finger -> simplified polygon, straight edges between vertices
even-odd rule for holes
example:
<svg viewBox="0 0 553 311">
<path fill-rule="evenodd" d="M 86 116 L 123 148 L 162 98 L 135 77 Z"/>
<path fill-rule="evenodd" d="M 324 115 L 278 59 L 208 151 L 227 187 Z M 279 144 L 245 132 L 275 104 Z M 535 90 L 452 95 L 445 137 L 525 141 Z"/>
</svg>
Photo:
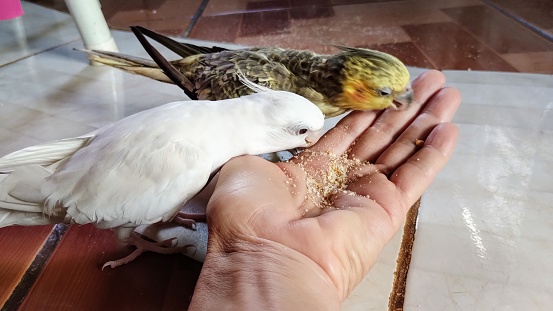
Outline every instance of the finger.
<svg viewBox="0 0 553 311">
<path fill-rule="evenodd" d="M 456 125 L 452 123 L 443 123 L 436 126 L 430 134 L 424 144 L 423 148 L 414 154 L 406 163 L 402 165 L 391 175 L 390 179 L 403 194 L 405 199 L 410 206 L 418 199 L 434 179 L 437 174 L 452 156 L 457 141 L 458 133 L 458 129 Z"/>
<path fill-rule="evenodd" d="M 392 221 L 397 224 L 403 221 L 407 211 L 422 194 L 452 155 L 457 140 L 458 130 L 455 124 L 449 123 L 442 123 L 434 128 L 423 145 L 423 147 L 393 173 L 389 179 L 383 174 L 371 174 L 364 177 L 349 185 L 348 189 L 362 196 L 365 196 L 373 200 L 381 206 L 387 213 Z"/>
<path fill-rule="evenodd" d="M 351 145 L 374 121 L 380 112 L 370 111 L 353 111 L 338 122 L 335 127 L 334 127 L 324 134 L 318 142 L 309 149 L 318 152 L 330 152 L 336 154 L 343 154 Z"/>
<path fill-rule="evenodd" d="M 451 121 L 461 102 L 461 96 L 458 90 L 451 88 L 444 88 L 439 91 L 432 97 L 424 108 L 422 112 L 396 140 L 396 141 L 381 154 L 376 161 L 379 169 L 382 173 L 387 174 L 392 172 L 416 152 L 421 147 L 417 145 L 417 140 L 424 141 L 432 129 L 438 124 Z"/>
<path fill-rule="evenodd" d="M 389 110 L 384 111 L 374 122 L 374 124 L 363 133 L 357 143 L 352 149 L 350 157 L 353 157 L 374 162 L 378 157 L 416 117 L 432 95 L 442 88 L 445 82 L 445 76 L 439 71 L 432 70 L 424 73 L 414 80 L 412 84 L 414 90 L 415 98 L 411 106 L 406 110 L 399 111 Z"/>
</svg>

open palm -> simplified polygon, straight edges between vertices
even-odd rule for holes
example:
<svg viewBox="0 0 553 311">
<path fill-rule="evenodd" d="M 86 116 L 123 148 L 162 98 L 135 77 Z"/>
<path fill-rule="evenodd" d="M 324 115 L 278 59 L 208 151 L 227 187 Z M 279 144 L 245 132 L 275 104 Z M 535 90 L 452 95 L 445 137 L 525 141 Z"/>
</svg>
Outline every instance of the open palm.
<svg viewBox="0 0 553 311">
<path fill-rule="evenodd" d="M 457 90 L 443 87 L 445 80 L 440 72 L 430 70 L 412 82 L 416 97 L 413 106 L 404 111 L 364 112 L 352 112 L 343 119 L 307 152 L 287 163 L 271 163 L 257 157 L 245 156 L 233 159 L 223 167 L 214 193 L 208 205 L 207 212 L 209 227 L 208 257 L 240 251 L 256 245 L 265 245 L 308 258 L 314 266 L 318 266 L 336 289 L 338 295 L 342 301 L 362 279 L 372 266 L 385 245 L 400 227 L 410 206 L 419 198 L 452 154 L 457 136 L 457 127 L 449 122 L 460 104 L 460 96 Z M 336 191 L 328 197 L 329 206 L 321 206 L 320 200 L 309 195 L 306 184 L 306 175 L 320 183 L 332 159 L 347 152 L 347 156 L 363 163 L 350 172 L 350 180 L 345 191 Z"/>
</svg>

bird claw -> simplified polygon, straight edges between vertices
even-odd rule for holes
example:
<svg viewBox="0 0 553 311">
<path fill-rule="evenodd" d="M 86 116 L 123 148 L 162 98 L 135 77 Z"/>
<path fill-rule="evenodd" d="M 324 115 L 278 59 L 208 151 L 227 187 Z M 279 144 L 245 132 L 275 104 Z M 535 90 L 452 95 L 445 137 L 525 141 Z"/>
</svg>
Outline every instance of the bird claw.
<svg viewBox="0 0 553 311">
<path fill-rule="evenodd" d="M 130 245 L 133 245 L 137 248 L 132 253 L 120 259 L 106 262 L 102 267 L 102 271 L 107 267 L 115 268 L 122 265 L 129 263 L 134 260 L 144 252 L 146 251 L 150 251 L 162 254 L 169 254 L 180 253 L 186 250 L 190 247 L 196 247 L 190 244 L 182 247 L 174 247 L 174 241 L 178 239 L 175 237 L 158 242 L 151 242 L 144 239 L 140 234 L 133 232 L 126 242 Z"/>
<path fill-rule="evenodd" d="M 138 245 L 136 250 L 135 250 L 130 254 L 120 259 L 116 260 L 109 261 L 104 264 L 101 269 L 102 271 L 108 266 L 112 268 L 116 268 L 117 267 L 128 263 L 134 260 L 145 251 L 147 249 L 139 248 Z"/>
<path fill-rule="evenodd" d="M 206 219 L 206 214 L 204 213 L 198 214 L 182 212 L 180 212 L 174 217 L 173 221 L 177 223 L 182 225 L 187 228 L 195 231 L 197 228 L 196 220 L 203 221 L 207 220 Z"/>
</svg>

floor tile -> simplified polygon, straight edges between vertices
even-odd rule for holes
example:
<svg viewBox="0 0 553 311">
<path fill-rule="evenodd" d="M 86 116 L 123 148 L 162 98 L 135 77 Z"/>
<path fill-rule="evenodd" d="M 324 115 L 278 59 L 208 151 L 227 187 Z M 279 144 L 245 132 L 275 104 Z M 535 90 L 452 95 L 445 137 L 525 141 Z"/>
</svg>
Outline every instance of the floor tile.
<svg viewBox="0 0 553 311">
<path fill-rule="evenodd" d="M 531 0 L 523 2 L 515 0 L 491 0 L 487 1 L 495 5 L 506 13 L 531 24 L 536 27 L 541 29 L 549 33 L 549 35 L 553 36 L 553 32 L 551 30 L 553 27 L 553 20 L 551 14 L 553 11 L 553 2 L 546 0 Z"/>
<path fill-rule="evenodd" d="M 540 52 L 518 53 L 504 54 L 500 56 L 508 62 L 520 72 L 527 72 L 547 74 L 553 74 L 553 51 L 546 52 Z"/>
<path fill-rule="evenodd" d="M 385 2 L 400 1 L 398 0 L 331 0 L 332 5 L 348 5 L 353 4 L 372 3 Z"/>
<path fill-rule="evenodd" d="M 0 72 L 0 111 L 6 112 L 0 116 L 0 127 L 41 141 L 80 135 L 136 112 L 173 101 L 187 99 L 176 86 L 149 80 L 143 77 L 128 74 L 112 68 L 89 66 L 85 53 L 79 52 L 72 49 L 83 46 L 81 42 L 60 47 L 2 68 Z M 145 52 L 129 32 L 113 32 L 118 44 L 123 44 L 121 50 L 135 55 L 144 56 Z M 128 41 L 123 40 L 120 34 L 124 34 Z M 17 117 L 9 117 L 12 111 Z M 55 128 L 50 124 L 58 124 Z"/>
<path fill-rule="evenodd" d="M 57 139 L 67 138 L 67 133 L 72 133 L 76 136 L 88 133 L 96 129 L 95 127 L 88 126 L 81 123 L 66 119 L 36 110 L 23 107 L 15 107 L 10 114 L 0 116 L 0 127 L 17 133 L 24 136 L 33 138 L 44 142 Z"/>
<path fill-rule="evenodd" d="M 372 3 L 374 4 L 379 3 L 384 6 L 392 8 L 393 6 L 398 8 L 403 7 L 421 8 L 432 9 L 450 7 L 456 7 L 473 5 L 483 3 L 479 0 L 436 0 L 414 1 L 390 0 L 330 0 L 335 5 L 345 5 L 367 3 Z"/>
<path fill-rule="evenodd" d="M 279 46 L 287 48 L 310 49 L 322 53 L 333 53 L 337 51 L 331 48 L 331 44 L 338 44 L 356 46 L 370 44 L 382 44 L 409 41 L 410 39 L 404 31 L 394 23 L 379 23 L 375 21 L 376 15 L 367 15 L 371 12 L 366 4 L 333 7 L 334 15 L 327 17 L 321 17 L 305 19 L 291 19 L 287 33 L 270 36 L 239 37 L 234 41 L 239 44 L 248 45 Z"/>
<path fill-rule="evenodd" d="M 525 309 L 542 310 L 553 303 L 553 282 L 544 276 L 552 273 L 548 258 L 553 249 L 553 229 L 551 202 L 553 191 L 551 180 L 553 172 L 553 158 L 549 149 L 553 143 L 550 130 L 546 128 L 551 118 L 551 101 L 553 89 L 551 76 L 542 75 L 445 71 L 450 85 L 458 87 L 466 97 L 454 120 L 459 126 L 459 143 L 453 157 L 423 196 L 420 209 L 414 248 L 408 279 L 405 310 L 454 310 Z"/>
<path fill-rule="evenodd" d="M 492 75 L 482 75 L 490 80 L 481 82 L 481 78 L 475 77 L 474 81 L 468 81 L 458 82 L 454 85 L 461 91 L 465 103 L 477 105 L 487 105 L 513 107 L 539 109 L 545 114 L 551 109 L 547 105 L 553 95 L 553 77 L 545 75 L 536 75 L 539 79 L 533 79 L 527 75 L 520 78 L 516 76 L 508 78 L 513 75 L 500 75 L 496 73 Z M 528 126 L 536 126 L 536 124 L 532 124 L 528 122 Z M 482 98 L 486 98 L 486 102 L 482 103 Z M 454 72 L 457 76 L 462 72 Z M 527 90 L 531 90 L 530 94 Z M 525 77 L 527 79 L 520 79 Z"/>
<path fill-rule="evenodd" d="M 323 0 L 325 1 L 317 0 L 290 0 L 290 4 L 292 9 L 290 11 L 290 18 L 295 19 L 305 19 L 326 17 L 330 17 L 334 15 L 334 11 L 330 0 Z"/>
<path fill-rule="evenodd" d="M 100 268 L 105 261 L 119 258 L 128 254 L 132 250 L 116 241 L 113 232 L 109 230 L 99 230 L 90 225 L 81 226 L 75 225 L 69 229 L 19 310 L 100 310 L 111 309 L 164 310 L 186 309 L 201 267 L 198 263 L 181 255 L 163 255 L 147 253 L 142 255 L 135 261 L 114 269 L 106 268 L 103 272 Z"/>
<path fill-rule="evenodd" d="M 379 50 L 393 55 L 401 60 L 404 64 L 408 66 L 412 66 L 422 68 L 435 68 L 433 64 L 426 57 L 413 43 L 409 42 L 397 42 L 399 43 L 376 44 L 361 46 L 366 48 Z"/>
<path fill-rule="evenodd" d="M 242 19 L 242 14 L 228 14 L 230 15 L 210 16 L 202 16 L 192 30 L 188 37 L 197 39 L 227 42 L 234 42 L 239 32 Z"/>
<path fill-rule="evenodd" d="M 203 16 L 216 16 L 221 15 L 234 14 L 246 12 L 246 7 L 248 2 L 253 2 L 255 1 L 233 0 L 210 0 L 207 5 L 203 13 Z"/>
<path fill-rule="evenodd" d="M 390 2 L 370 3 L 351 5 L 345 5 L 333 7 L 337 20 L 345 21 L 350 20 L 354 20 L 364 27 L 378 28 L 379 27 L 407 25 L 410 24 L 433 23 L 451 21 L 445 14 L 438 9 L 431 6 L 427 6 L 425 1 L 413 3 L 409 1 L 401 1 L 395 2 Z"/>
<path fill-rule="evenodd" d="M 123 15 L 127 15 L 124 19 L 132 22 L 148 20 L 175 19 L 185 17 L 193 17 L 201 4 L 201 0 L 190 0 L 186 1 L 170 0 L 158 1 L 152 0 L 140 1 L 140 2 L 120 0 L 102 0 L 101 3 L 103 11 L 107 20 L 114 18 L 118 15 L 123 18 Z"/>
<path fill-rule="evenodd" d="M 470 108 L 464 109 L 457 114 L 454 121 L 466 124 L 485 124 L 496 127 L 521 128 L 533 129 L 542 122 L 544 110 L 539 108 L 505 106 L 493 105 L 478 104 L 474 105 L 471 105 Z M 520 115 L 524 115 L 523 119 Z M 467 102 L 465 105 L 469 105 Z"/>
<path fill-rule="evenodd" d="M 0 66 L 35 54 L 79 39 L 80 37 L 71 17 L 68 15 L 51 10 L 44 10 L 41 6 L 26 2 L 22 2 L 22 6 L 25 13 L 23 16 L 10 20 L 0 21 Z"/>
<path fill-rule="evenodd" d="M 2 249 L 2 256 L 0 256 L 0 278 L 2 281 L 2 285 L 0 288 L 0 307 L 7 301 L 15 287 L 19 284 L 21 278 L 32 262 L 51 232 L 53 226 L 23 227 L 14 226 L 12 227 L 0 228 L 0 249 Z"/>
<path fill-rule="evenodd" d="M 289 2 L 282 0 L 277 1 L 257 2 L 248 3 L 246 9 L 253 12 L 244 13 L 242 16 L 242 22 L 240 30 L 240 36 L 273 35 L 277 34 L 288 33 L 289 21 L 288 10 L 272 9 L 275 7 L 287 6 Z"/>
<path fill-rule="evenodd" d="M 194 15 L 201 4 L 201 0 L 183 1 L 172 0 L 164 1 L 119 1 L 101 0 L 102 9 L 109 26 L 115 29 L 128 30 L 129 26 L 137 25 L 142 26 L 155 31 L 170 35 L 181 35 L 188 26 Z"/>
<path fill-rule="evenodd" d="M 326 25 L 327 22 L 320 19 L 311 19 L 309 20 L 296 20 L 291 22 L 291 34 L 287 34 L 268 36 L 238 37 L 234 42 L 238 44 L 249 46 L 278 46 L 283 48 L 306 49 L 320 53 L 335 54 L 338 50 L 331 45 L 335 45 L 361 46 L 371 43 L 379 43 L 384 44 L 392 42 L 399 42 L 410 39 L 400 27 L 381 27 L 373 29 L 362 27 L 356 24 L 356 21 L 344 22 L 337 24 L 340 25 L 330 30 Z M 352 32 L 351 29 L 355 29 L 358 32 Z"/>
<path fill-rule="evenodd" d="M 42 142 L 42 141 L 35 138 L 25 136 L 20 133 L 15 132 L 8 129 L 0 128 L 0 155 L 5 155 L 9 153 L 29 146 L 38 144 Z M 0 114 L 2 110 L 0 107 Z"/>
<path fill-rule="evenodd" d="M 538 35 L 517 22 L 491 8 L 484 6 L 472 6 L 468 7 L 443 9 L 441 10 L 465 29 L 469 31 L 481 41 L 500 54 L 511 53 L 532 52 L 553 51 L 553 43 Z"/>
<path fill-rule="evenodd" d="M 547 310 L 553 303 L 553 295 L 546 289 L 512 285 L 507 287 L 504 282 L 495 282 L 467 277 L 463 275 L 451 275 L 429 270 L 416 269 L 410 272 L 410 278 L 408 282 L 409 293 L 405 301 L 404 310 L 453 311 L 460 310 Z M 413 278 L 417 282 L 410 282 Z"/>
<path fill-rule="evenodd" d="M 55 0 L 35 0 L 31 1 L 28 1 L 37 4 L 46 8 L 49 8 L 60 12 L 69 13 L 69 12 L 65 3 L 65 1 Z"/>
<path fill-rule="evenodd" d="M 486 70 L 505 71 L 516 71 L 516 69 L 509 64 L 477 39 L 454 23 L 447 22 L 443 23 L 412 25 L 401 26 L 410 36 L 415 44 L 425 55 L 428 59 L 440 69 Z"/>
<path fill-rule="evenodd" d="M 287 12 L 283 10 L 271 10 L 262 12 L 243 14 L 244 18 L 243 23 L 237 37 L 235 27 L 241 27 L 240 14 L 233 14 L 231 10 L 226 14 L 215 16 L 203 16 L 190 35 L 193 38 L 222 41 L 254 46 L 278 46 L 290 48 L 311 49 L 320 52 L 330 52 L 329 44 L 359 45 L 364 44 L 381 44 L 411 41 L 399 25 L 426 21 L 439 22 L 449 21 L 448 17 L 437 9 L 429 10 L 422 7 L 415 7 L 405 4 L 395 7 L 386 2 L 381 3 L 368 3 L 352 4 L 329 7 L 323 13 L 311 12 L 309 7 L 292 8 Z M 268 2 L 267 7 L 274 6 L 274 2 Z"/>
<path fill-rule="evenodd" d="M 514 74 L 506 72 L 500 72 L 486 71 L 468 75 L 466 71 L 447 70 L 447 74 L 448 80 L 457 87 L 473 87 L 484 86 L 478 91 L 483 91 L 487 88 L 500 87 L 506 85 L 510 86 L 504 90 L 511 93 L 509 95 L 519 94 L 517 98 L 524 99 L 525 93 L 522 88 L 518 89 L 520 92 L 512 92 L 513 87 L 531 87 L 537 90 L 546 90 L 553 88 L 553 77 L 546 75 L 523 73 Z M 470 96 L 476 100 L 479 96 L 486 98 L 492 94 L 497 93 L 497 89 L 482 96 L 479 92 L 472 92 L 468 88 L 463 94 L 463 98 Z M 523 99 L 519 105 L 525 105 L 534 104 L 534 102 L 526 100 L 525 104 Z M 536 107 L 543 107 L 543 102 L 536 103 Z M 496 101 L 488 101 L 492 103 Z M 472 101 L 476 102 L 477 100 Z"/>
</svg>

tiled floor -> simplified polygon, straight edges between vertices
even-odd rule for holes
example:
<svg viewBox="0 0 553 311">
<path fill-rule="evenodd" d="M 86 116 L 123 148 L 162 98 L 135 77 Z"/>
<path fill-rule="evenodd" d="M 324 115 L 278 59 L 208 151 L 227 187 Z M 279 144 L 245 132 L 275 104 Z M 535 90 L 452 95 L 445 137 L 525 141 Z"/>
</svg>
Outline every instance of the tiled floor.
<svg viewBox="0 0 553 311">
<path fill-rule="evenodd" d="M 475 0 L 365 1 L 328 0 L 324 1 L 264 1 L 210 0 L 198 22 L 190 24 L 203 1 L 146 1 L 102 0 L 104 13 L 112 26 L 120 29 L 136 23 L 165 33 L 180 36 L 190 29 L 188 38 L 248 45 L 272 45 L 330 51 L 329 43 L 379 48 L 396 55 L 410 65 L 426 68 L 459 69 L 463 71 L 445 70 L 449 85 L 461 88 L 464 103 L 455 119 L 460 128 L 459 146 L 451 162 L 423 197 L 407 285 L 404 310 L 544 310 L 553 305 L 553 286 L 549 261 L 553 248 L 552 229 L 553 169 L 553 75 L 543 75 L 485 72 L 479 70 L 553 74 L 553 43 L 546 38 L 553 33 L 551 14 L 553 7 L 551 0 L 525 1 L 523 6 L 516 0 L 479 1 Z M 88 66 L 85 55 L 72 49 L 83 45 L 70 16 L 24 2 L 25 15 L 19 19 L 0 22 L 0 155 L 35 143 L 83 134 L 122 117 L 159 104 L 183 98 L 180 89 L 107 68 Z M 181 255 L 144 254 L 137 261 L 114 270 L 100 271 L 99 265 L 130 251 L 115 242 L 110 231 L 102 231 L 89 226 L 49 227 L 0 229 L 0 303 L 7 310 L 24 310 L 185 309 L 202 265 Z M 387 307 L 401 236 L 401 232 L 389 244 L 375 267 L 345 303 L 344 310 L 383 310 Z M 133 55 L 146 56 L 133 35 L 127 32 L 114 31 L 114 37 L 121 51 Z M 63 1 L 37 0 L 40 4 L 64 10 Z M 414 76 L 424 70 L 411 67 Z M 46 265 L 44 255 L 52 255 Z"/>
<path fill-rule="evenodd" d="M 394 54 L 403 59 L 408 65 L 426 68 L 466 70 L 485 70 L 539 73 L 553 73 L 553 2 L 549 0 L 518 1 L 514 0 L 288 0 L 193 0 L 181 1 L 175 0 L 155 1 L 100 0 L 103 11 L 110 26 L 116 29 L 128 30 L 128 25 L 140 25 L 169 35 L 254 46 L 276 46 L 307 49 L 323 52 L 333 52 L 332 44 L 377 48 Z M 39 4 L 64 10 L 63 2 L 59 0 L 34 0 Z M 208 2 L 199 18 L 194 17 L 203 2 Z"/>
</svg>

